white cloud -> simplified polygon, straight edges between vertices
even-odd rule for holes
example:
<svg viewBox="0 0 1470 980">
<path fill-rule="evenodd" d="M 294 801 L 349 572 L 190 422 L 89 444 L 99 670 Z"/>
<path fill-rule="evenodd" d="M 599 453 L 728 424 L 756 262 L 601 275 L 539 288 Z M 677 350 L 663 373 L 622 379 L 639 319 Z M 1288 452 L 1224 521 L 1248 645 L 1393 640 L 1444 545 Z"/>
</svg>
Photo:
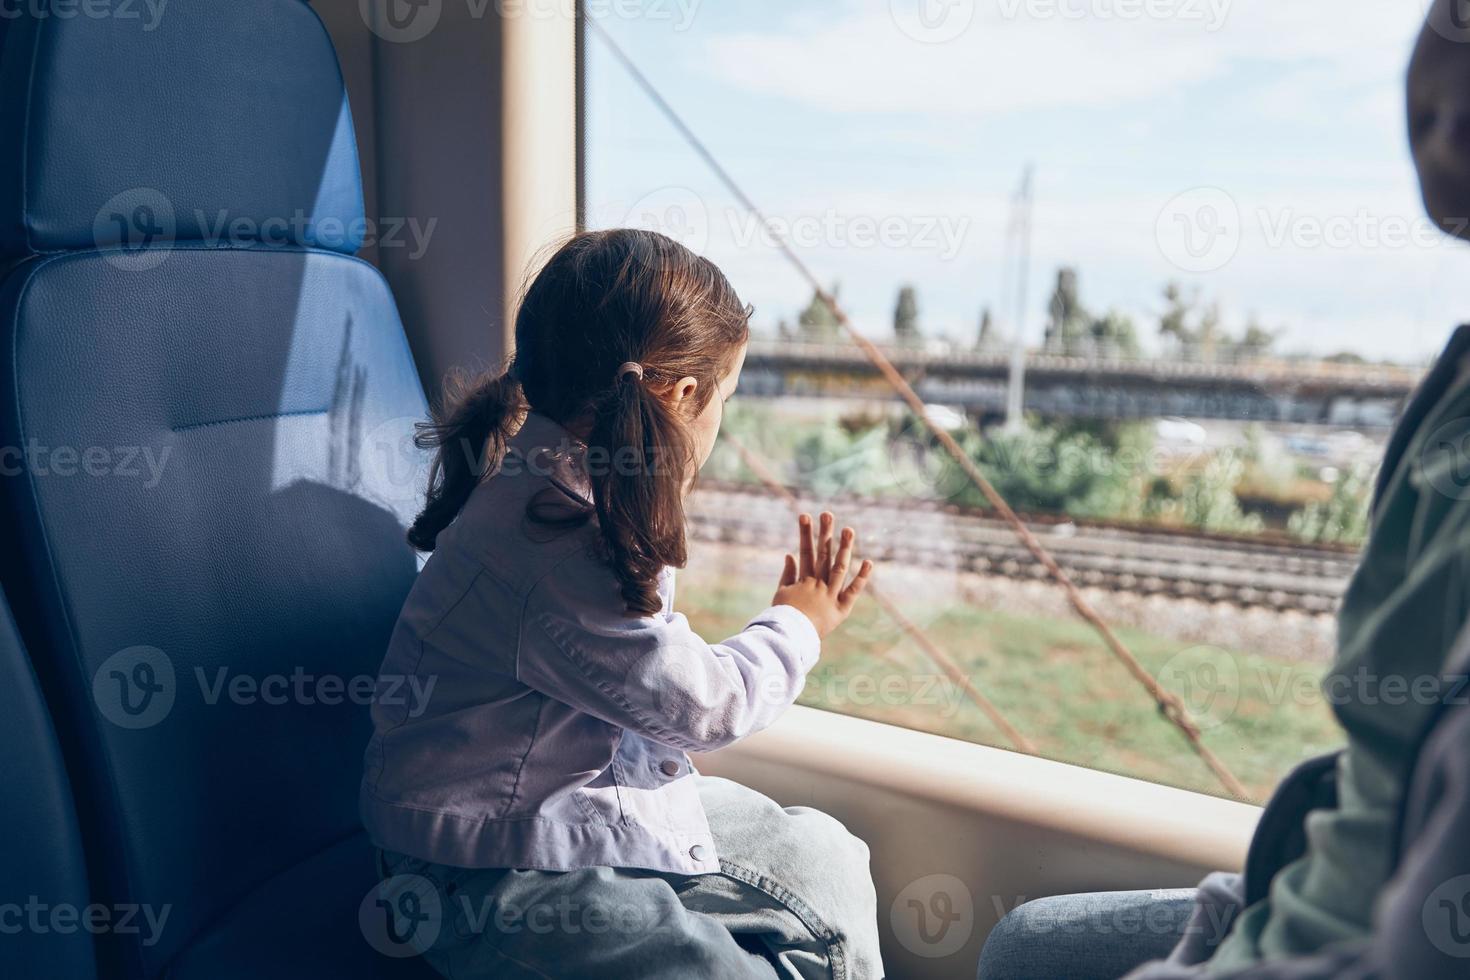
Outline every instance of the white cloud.
<svg viewBox="0 0 1470 980">
<path fill-rule="evenodd" d="M 1129 311 L 1151 333 L 1163 282 L 1180 277 L 1221 300 L 1232 328 L 1256 311 L 1268 325 L 1288 328 L 1285 347 L 1409 357 L 1435 350 L 1459 315 L 1464 249 L 1437 244 L 1389 246 L 1355 237 L 1340 245 L 1319 245 L 1310 236 L 1271 243 L 1259 215 L 1338 227 L 1362 211 L 1391 230 L 1421 217 L 1404 143 L 1401 76 L 1423 11 L 1420 0 L 1235 0 L 1218 31 L 1181 21 L 1002 19 L 1000 0 L 984 0 L 966 34 L 947 44 L 920 44 L 905 36 L 888 15 L 889 0 L 853 0 L 837 11 L 797 5 L 747 20 L 746 30 L 690 36 L 688 49 L 661 49 L 670 62 L 719 83 L 702 91 L 724 119 L 749 106 L 748 134 L 695 121 L 735 147 L 722 155 L 775 217 L 939 215 L 966 222 L 962 249 L 946 261 L 924 248 L 856 247 L 842 238 L 799 249 L 823 280 L 842 279 L 844 302 L 866 331 L 886 333 L 898 284 L 918 283 L 926 328 L 970 338 L 981 304 L 998 305 L 1011 189 L 1026 159 L 1039 163 L 1029 315 L 1037 333 L 1056 266 L 1079 264 L 1089 305 Z M 810 293 L 773 249 L 733 233 L 728 201 L 693 159 L 628 144 L 618 195 L 638 199 L 654 174 L 695 184 L 711 210 L 707 249 L 769 324 L 795 315 Z M 1246 221 L 1238 253 L 1226 269 L 1188 277 L 1162 255 L 1154 224 L 1166 201 L 1200 183 L 1221 186 L 1235 198 Z M 1118 135 L 1108 147 L 1044 129 L 1047 110 L 1085 110 L 1095 132 Z M 1187 138 L 1170 137 L 1182 120 L 1198 120 Z M 626 124 L 608 133 L 629 142 Z"/>
<path fill-rule="evenodd" d="M 962 36 L 943 44 L 918 43 L 899 29 L 885 2 L 838 14 L 823 22 L 806 15 L 777 28 L 708 37 L 698 61 L 718 78 L 743 90 L 793 100 L 824 111 L 860 113 L 882 112 L 974 116 L 1042 109 L 1111 106 L 1127 100 L 1159 98 L 1162 93 L 1222 77 L 1234 69 L 1261 65 L 1311 69 L 1310 87 L 1365 86 L 1400 75 L 1422 15 L 1418 0 L 1212 0 L 1226 4 L 1222 26 L 1212 31 L 1201 21 L 1183 18 L 1121 19 L 1100 14 L 1119 0 L 979 0 L 973 23 Z M 1031 16 L 1049 3 L 1100 12 L 1082 19 Z M 1209 0 L 1163 0 L 1180 11 L 1208 9 Z M 1298 75 L 1290 92 L 1293 99 L 1310 97 Z M 1014 18 L 1004 12 L 1020 3 Z"/>
</svg>

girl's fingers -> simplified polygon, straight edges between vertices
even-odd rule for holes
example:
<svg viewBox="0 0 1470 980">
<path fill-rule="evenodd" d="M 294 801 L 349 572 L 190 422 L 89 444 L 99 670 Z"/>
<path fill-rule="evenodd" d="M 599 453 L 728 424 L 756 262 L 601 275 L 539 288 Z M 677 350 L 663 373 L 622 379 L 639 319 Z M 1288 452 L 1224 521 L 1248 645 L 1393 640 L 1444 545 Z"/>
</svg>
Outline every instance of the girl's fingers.
<svg viewBox="0 0 1470 980">
<path fill-rule="evenodd" d="M 788 553 L 784 557 L 783 571 L 779 583 L 782 587 L 793 585 L 797 582 L 797 563 L 796 559 L 792 554 Z"/>
<path fill-rule="evenodd" d="M 838 549 L 832 564 L 830 575 L 827 582 L 830 593 L 836 595 L 841 592 L 846 582 L 855 546 L 855 533 L 851 527 L 844 527 L 840 535 Z"/>
<path fill-rule="evenodd" d="M 829 512 L 823 512 L 820 516 L 820 537 L 817 554 L 815 573 L 820 580 L 826 582 L 830 579 L 833 550 L 833 535 L 834 515 Z"/>
<path fill-rule="evenodd" d="M 864 560 L 855 578 L 842 592 L 839 596 L 839 602 L 843 608 L 850 607 L 862 593 L 869 582 L 873 569 L 872 561 Z"/>
<path fill-rule="evenodd" d="M 806 578 L 815 574 L 815 568 L 816 560 L 811 515 L 803 513 L 799 517 L 799 578 Z"/>
</svg>

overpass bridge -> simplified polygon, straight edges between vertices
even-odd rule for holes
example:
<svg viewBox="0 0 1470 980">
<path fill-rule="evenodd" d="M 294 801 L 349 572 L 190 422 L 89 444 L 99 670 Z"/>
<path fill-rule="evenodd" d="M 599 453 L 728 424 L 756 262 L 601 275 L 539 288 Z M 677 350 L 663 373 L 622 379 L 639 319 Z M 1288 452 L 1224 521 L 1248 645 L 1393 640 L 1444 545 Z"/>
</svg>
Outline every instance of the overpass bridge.
<svg viewBox="0 0 1470 980">
<path fill-rule="evenodd" d="M 1338 426 L 1375 429 L 1390 427 L 1425 371 L 1419 368 L 1276 359 L 1213 363 L 1151 359 L 1094 359 L 1030 352 L 1026 361 L 1025 410 L 1046 416 L 1115 419 L 1179 416 L 1188 418 Z M 890 399 L 896 397 L 861 352 L 851 344 L 821 344 L 753 338 L 739 390 L 743 397 L 801 397 Z M 1004 413 L 1010 354 L 895 346 L 883 348 L 926 402 L 963 408 L 972 415 L 991 416 Z"/>
</svg>

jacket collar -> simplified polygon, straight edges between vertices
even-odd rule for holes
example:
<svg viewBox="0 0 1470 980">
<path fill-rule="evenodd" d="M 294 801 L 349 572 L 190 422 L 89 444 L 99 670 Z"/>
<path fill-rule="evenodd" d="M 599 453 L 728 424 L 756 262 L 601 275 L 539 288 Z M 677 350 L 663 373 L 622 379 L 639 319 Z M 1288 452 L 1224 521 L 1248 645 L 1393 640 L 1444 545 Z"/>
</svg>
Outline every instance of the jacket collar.
<svg viewBox="0 0 1470 980">
<path fill-rule="evenodd" d="M 529 412 L 515 435 L 508 441 L 507 452 L 519 458 L 525 470 L 533 475 L 546 477 L 563 491 L 588 505 L 592 505 L 592 494 L 586 468 L 586 445 L 575 437 L 559 423 L 539 413 Z"/>
<path fill-rule="evenodd" d="M 1461 325 L 1453 334 L 1445 349 L 1412 396 L 1395 427 L 1385 451 L 1384 461 L 1376 480 L 1372 509 L 1375 515 L 1400 460 L 1423 421 L 1454 383 L 1462 369 L 1462 360 L 1470 351 L 1470 325 Z"/>
</svg>

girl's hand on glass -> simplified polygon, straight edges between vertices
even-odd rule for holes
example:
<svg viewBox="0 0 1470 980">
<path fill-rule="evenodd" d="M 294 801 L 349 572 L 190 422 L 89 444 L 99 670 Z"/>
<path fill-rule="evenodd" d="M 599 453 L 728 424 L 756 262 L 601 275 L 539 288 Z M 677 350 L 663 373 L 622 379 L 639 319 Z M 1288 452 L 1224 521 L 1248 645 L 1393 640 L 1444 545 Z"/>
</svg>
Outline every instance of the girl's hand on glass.
<svg viewBox="0 0 1470 980">
<path fill-rule="evenodd" d="M 825 638 L 845 621 L 867 584 L 873 569 L 872 561 L 864 560 L 854 577 L 848 581 L 857 536 L 851 527 L 843 527 L 834 548 L 834 517 L 829 511 L 820 514 L 820 529 L 814 532 L 813 519 L 808 513 L 799 516 L 799 557 L 787 553 L 781 580 L 773 601 L 773 605 L 789 605 L 795 607 L 810 619 L 820 636 Z"/>
</svg>

